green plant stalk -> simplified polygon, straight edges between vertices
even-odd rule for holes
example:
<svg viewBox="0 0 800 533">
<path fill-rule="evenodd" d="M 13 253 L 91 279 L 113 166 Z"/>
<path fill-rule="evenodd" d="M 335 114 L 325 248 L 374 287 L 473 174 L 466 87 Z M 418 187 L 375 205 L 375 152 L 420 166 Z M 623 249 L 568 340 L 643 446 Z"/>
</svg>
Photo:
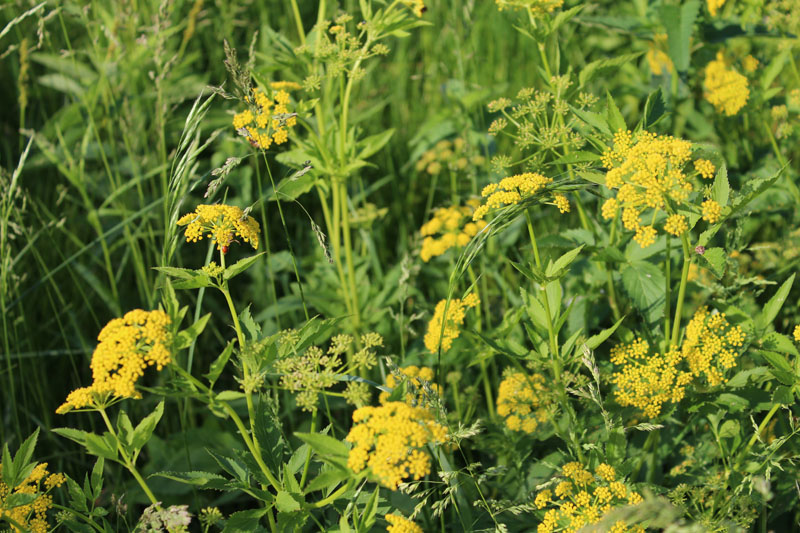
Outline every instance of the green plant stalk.
<svg viewBox="0 0 800 533">
<path fill-rule="evenodd" d="M 783 168 L 787 165 L 787 161 L 781 152 L 778 146 L 772 130 L 763 118 L 762 118 L 761 122 L 766 133 L 770 141 L 771 146 L 775 155 L 779 163 Z M 789 185 L 790 191 L 796 203 L 800 203 L 800 190 L 798 187 L 787 173 L 786 176 L 786 180 Z"/>
<path fill-rule="evenodd" d="M 360 312 L 358 295 L 356 285 L 352 246 L 347 192 L 345 184 L 343 180 L 339 185 L 341 187 L 340 200 L 342 204 L 340 212 L 342 219 L 342 228 L 344 240 L 344 244 L 345 256 L 348 273 L 349 288 L 353 303 L 353 314 L 354 330 L 358 333 L 360 326 Z"/>
<path fill-rule="evenodd" d="M 665 343 L 668 347 L 670 344 L 671 300 L 671 239 L 670 235 L 666 235 L 666 257 L 664 266 L 666 283 L 665 290 L 665 307 L 664 311 L 665 315 L 664 328 L 664 337 Z"/>
<path fill-rule="evenodd" d="M 492 386 L 488 374 L 485 360 L 481 359 L 480 364 L 481 373 L 487 404 L 487 408 L 490 418 L 494 418 L 494 403 Z M 471 265 L 467 269 L 471 283 L 473 287 L 477 286 L 477 279 Z M 478 311 L 478 320 L 476 326 L 476 330 L 480 332 L 482 330 L 481 315 L 481 308 L 479 304 Z"/>
<path fill-rule="evenodd" d="M 127 454 L 122 446 L 118 436 L 111 423 L 106 413 L 104 408 L 99 408 L 98 411 L 101 415 L 109 431 L 114 438 L 117 444 L 117 449 L 124 462 L 122 463 L 125 467 L 133 476 L 143 490 L 153 506 L 154 505 L 158 505 L 158 501 L 152 492 L 149 487 L 136 468 L 134 463 Z"/>
<path fill-rule="evenodd" d="M 672 337 L 668 349 L 679 344 L 680 326 L 686 288 L 691 260 L 689 242 L 685 232 L 681 237 L 683 252 L 683 263 L 681 276 L 681 280 L 678 293 L 678 297 L 672 330 Z"/>
<path fill-rule="evenodd" d="M 746 456 L 766 427 L 772 418 L 781 406 L 782 404 L 778 403 L 774 403 L 764 419 L 759 425 L 757 431 L 752 436 L 743 450 L 739 455 L 733 468 L 737 470 L 741 462 Z"/>
<path fill-rule="evenodd" d="M 563 409 L 566 411 L 574 427 L 577 427 L 577 416 L 572 407 L 567 396 L 566 389 L 562 377 L 562 371 L 557 340 L 552 322 L 551 313 L 546 287 L 542 286 L 544 294 L 543 303 L 545 310 L 550 346 L 552 371 L 559 399 Z M 534 254 L 537 268 L 541 269 L 541 263 L 532 222 L 529 209 L 525 209 L 526 222 L 531 243 L 534 250 Z M 573 434 L 572 443 L 579 460 L 583 462 L 583 454 L 580 446 Z"/>
<path fill-rule="evenodd" d="M 57 510 L 66 511 L 72 515 L 77 517 L 84 521 L 93 528 L 100 533 L 104 533 L 104 529 L 97 525 L 90 517 L 86 516 L 79 512 L 74 509 L 70 508 L 54 503 L 52 503 L 52 508 Z M 12 523 L 21 531 L 25 529 Z M 5 520 L 9 518 L 4 517 Z"/>
<path fill-rule="evenodd" d="M 352 487 L 353 479 L 349 478 L 345 485 L 341 487 L 336 491 L 327 497 L 321 500 L 303 507 L 310 509 L 317 509 L 322 508 L 331 503 L 337 499 L 348 490 Z"/>
<path fill-rule="evenodd" d="M 300 277 L 296 259 L 291 240 L 286 223 L 281 203 L 266 155 L 266 151 L 262 150 L 261 153 L 265 163 L 275 197 L 281 221 L 283 227 L 289 250 L 295 275 L 298 285 L 305 317 L 306 321 L 310 319 L 304 295 L 303 285 Z"/>
<path fill-rule="evenodd" d="M 354 314 L 351 298 L 351 294 L 348 288 L 347 279 L 342 261 L 342 256 L 341 213 L 341 204 L 339 197 L 341 190 L 336 182 L 338 178 L 334 178 L 332 185 L 332 215 L 333 225 L 328 227 L 333 250 L 333 254 L 342 293 L 347 311 L 350 316 Z"/>
<path fill-rule="evenodd" d="M 298 36 L 302 45 L 305 45 L 306 41 L 305 34 L 303 27 L 302 20 L 299 10 L 298 5 L 296 0 L 291 0 L 291 5 L 293 14 L 298 32 Z"/>
<path fill-rule="evenodd" d="M 310 446 L 305 460 L 303 471 L 301 476 L 300 485 L 299 483 L 301 489 L 305 487 L 307 476 L 309 469 L 312 452 Z M 314 410 L 312 416 L 309 433 L 315 433 L 316 427 L 317 412 L 318 411 Z"/>
<path fill-rule="evenodd" d="M 262 233 L 264 237 L 264 244 L 267 257 L 267 273 L 269 280 L 269 291 L 272 303 L 277 308 L 278 302 L 274 274 L 272 268 L 271 251 L 265 203 L 262 199 L 259 204 L 263 226 Z M 262 178 L 259 166 L 256 159 L 255 165 L 258 190 L 262 192 Z M 280 313 L 276 313 L 275 318 L 278 329 L 281 329 Z"/>
</svg>

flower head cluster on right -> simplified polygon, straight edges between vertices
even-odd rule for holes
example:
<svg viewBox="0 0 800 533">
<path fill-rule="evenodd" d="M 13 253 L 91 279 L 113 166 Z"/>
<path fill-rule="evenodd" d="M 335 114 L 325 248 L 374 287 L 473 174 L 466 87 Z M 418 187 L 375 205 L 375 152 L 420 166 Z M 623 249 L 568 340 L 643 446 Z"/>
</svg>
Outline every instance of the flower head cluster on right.
<svg viewBox="0 0 800 533">
<path fill-rule="evenodd" d="M 430 473 L 431 467 L 431 458 L 425 448 L 428 444 L 441 444 L 447 439 L 447 429 L 434 420 L 433 414 L 427 409 L 411 406 L 403 402 L 389 402 L 377 407 L 362 407 L 353 413 L 353 426 L 345 440 L 354 444 L 348 456 L 348 468 L 358 473 L 368 468 L 383 486 L 395 491 L 404 480 L 411 479 L 418 480 Z"/>
<path fill-rule="evenodd" d="M 552 533 L 559 531 L 574 533 L 586 526 L 597 523 L 614 508 L 629 505 L 636 505 L 642 501 L 641 495 L 627 487 L 617 476 L 613 467 L 604 463 L 599 464 L 592 473 L 580 463 L 572 462 L 564 465 L 561 470 L 563 480 L 556 485 L 555 489 L 546 489 L 539 492 L 534 502 L 538 509 L 550 508 L 545 512 L 543 520 L 538 526 L 537 533 Z M 644 533 L 645 529 L 640 526 L 628 526 L 624 521 L 617 521 L 610 530 L 615 533 L 629 532 L 634 533 Z"/>
<path fill-rule="evenodd" d="M 663 211 L 668 214 L 664 228 L 667 233 L 679 236 L 689 229 L 686 216 L 672 212 L 674 207 L 689 205 L 690 195 L 696 189 L 690 178 L 700 176 L 705 179 L 713 179 L 715 168 L 711 161 L 704 159 L 694 160 L 694 172 L 687 173 L 684 168 L 691 159 L 692 142 L 668 136 L 663 136 L 644 131 L 634 134 L 629 131 L 620 130 L 614 135 L 612 148 L 603 153 L 602 161 L 606 170 L 606 186 L 617 194 L 606 200 L 601 209 L 602 218 L 613 219 L 621 212 L 622 225 L 627 230 L 635 232 L 634 239 L 643 249 L 655 242 L 657 232 L 653 224 L 658 214 Z M 721 215 L 721 208 L 715 200 L 707 199 L 702 204 L 703 218 L 711 223 L 717 222 Z M 649 223 L 641 218 L 647 213 L 650 219 Z"/>
<path fill-rule="evenodd" d="M 88 387 L 82 387 L 71 392 L 64 403 L 55 411 L 60 414 L 76 409 L 93 406 L 97 395 L 107 395 L 120 398 L 140 398 L 141 394 L 135 388 L 135 384 L 148 366 L 154 366 L 159 371 L 171 362 L 172 334 L 170 328 L 171 318 L 162 310 L 148 311 L 137 309 L 126 313 L 124 317 L 111 320 L 101 331 L 98 336 L 98 344 L 93 354 L 91 364 L 93 376 L 93 384 Z"/>
<path fill-rule="evenodd" d="M 736 115 L 745 105 L 749 97 L 750 92 L 748 79 L 730 66 L 723 52 L 719 51 L 715 59 L 707 64 L 704 71 L 705 77 L 704 83 L 705 97 L 714 107 L 717 111 L 728 116 Z"/>
<path fill-rule="evenodd" d="M 734 367 L 746 335 L 740 326 L 731 326 L 724 313 L 711 313 L 704 307 L 698 310 L 687 326 L 684 342 L 680 348 L 675 347 L 664 354 L 649 355 L 650 347 L 646 340 L 638 339 L 631 343 L 616 345 L 611 352 L 611 362 L 621 367 L 612 376 L 612 382 L 618 387 L 614 397 L 620 405 L 638 407 L 647 417 L 655 418 L 661 413 L 664 403 L 678 403 L 684 398 L 687 386 L 696 379 L 704 378 L 709 386 L 718 386 L 726 381 L 725 372 Z"/>
</svg>

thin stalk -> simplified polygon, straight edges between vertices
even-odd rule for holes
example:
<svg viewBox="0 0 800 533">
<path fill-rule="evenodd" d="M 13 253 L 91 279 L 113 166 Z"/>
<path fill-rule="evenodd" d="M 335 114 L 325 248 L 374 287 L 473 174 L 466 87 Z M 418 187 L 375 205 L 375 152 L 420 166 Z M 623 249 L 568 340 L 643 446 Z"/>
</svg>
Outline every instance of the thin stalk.
<svg viewBox="0 0 800 533">
<path fill-rule="evenodd" d="M 342 218 L 342 229 L 344 240 L 344 246 L 345 256 L 348 274 L 349 289 L 351 294 L 353 305 L 353 314 L 354 330 L 358 332 L 360 325 L 360 314 L 359 303 L 356 285 L 353 255 L 350 231 L 349 210 L 347 203 L 348 198 L 345 184 L 342 180 L 339 184 L 341 188 L 340 199 L 342 203 L 340 214 Z"/>
<path fill-rule="evenodd" d="M 787 162 L 780 150 L 772 130 L 766 122 L 766 121 L 762 119 L 762 125 L 770 141 L 771 146 L 775 155 L 778 160 L 779 164 L 783 167 L 787 166 Z M 787 172 L 786 176 L 786 180 L 789 185 L 790 191 L 796 203 L 800 203 L 800 191 Z"/>
<path fill-rule="evenodd" d="M 309 469 L 312 452 L 312 448 L 309 448 L 305 461 L 303 471 L 301 476 L 300 485 L 300 489 L 304 488 L 308 473 Z M 309 433 L 313 434 L 316 430 L 317 411 L 314 409 L 312 416 L 310 428 Z"/>
<path fill-rule="evenodd" d="M 299 38 L 302 45 L 305 45 L 306 40 L 301 17 L 299 10 L 298 5 L 296 0 L 291 0 L 291 4 L 292 8 L 293 16 L 295 20 Z"/>
<path fill-rule="evenodd" d="M 680 326 L 686 288 L 691 260 L 688 238 L 685 233 L 681 237 L 683 252 L 683 263 L 675 315 L 672 330 L 672 335 L 671 342 L 668 348 L 677 346 L 680 333 Z"/>
<path fill-rule="evenodd" d="M 150 501 L 154 505 L 158 505 L 158 502 L 151 490 L 136 468 L 135 465 L 122 446 L 118 436 L 107 415 L 104 408 L 100 408 L 98 409 L 109 431 L 114 438 L 117 445 L 117 449 L 124 462 L 123 464 L 133 476 L 143 490 Z"/>
<path fill-rule="evenodd" d="M 665 305 L 664 338 L 666 346 L 670 344 L 670 333 L 671 311 L 671 239 L 670 235 L 667 235 L 666 240 L 666 257 L 664 266 L 666 283 L 665 292 Z"/>
<path fill-rule="evenodd" d="M 733 469 L 737 469 L 741 462 L 746 456 L 759 437 L 763 432 L 767 425 L 780 407 L 781 407 L 781 403 L 775 403 L 765 417 L 763 421 L 759 425 L 757 430 L 749 440 L 743 451 L 739 455 Z"/>
</svg>

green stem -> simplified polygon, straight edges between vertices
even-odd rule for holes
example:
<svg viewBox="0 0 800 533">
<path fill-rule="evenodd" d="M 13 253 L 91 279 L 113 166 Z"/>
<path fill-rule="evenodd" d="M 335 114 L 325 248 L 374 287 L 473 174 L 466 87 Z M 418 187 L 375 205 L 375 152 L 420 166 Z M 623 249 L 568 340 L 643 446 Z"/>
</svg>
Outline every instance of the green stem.
<svg viewBox="0 0 800 533">
<path fill-rule="evenodd" d="M 119 438 L 110 421 L 104 408 L 100 408 L 98 409 L 109 431 L 117 444 L 117 449 L 124 462 L 123 464 L 133 476 L 143 490 L 153 506 L 159 503 L 158 502 L 151 490 L 136 468 L 134 463 L 123 448 Z"/>
<path fill-rule="evenodd" d="M 762 119 L 762 125 L 770 141 L 771 146 L 776 157 L 780 165 L 784 168 L 787 164 L 787 161 L 781 152 L 778 146 L 772 130 L 766 122 L 766 121 Z M 794 198 L 795 203 L 800 203 L 800 190 L 794 182 L 788 172 L 786 175 L 786 180 L 789 185 L 790 192 Z"/>
<path fill-rule="evenodd" d="M 349 210 L 347 202 L 347 192 L 345 183 L 342 181 L 338 184 L 341 188 L 340 195 L 340 200 L 342 204 L 340 213 L 342 218 L 342 230 L 344 241 L 344 246 L 345 256 L 348 273 L 349 291 L 352 299 L 353 307 L 353 317 L 354 331 L 358 333 L 360 325 L 360 313 L 359 302 L 356 285 L 353 255 L 350 231 Z"/>
<path fill-rule="evenodd" d="M 300 485 L 301 489 L 304 488 L 308 473 L 310 464 L 310 460 L 312 455 L 312 449 L 309 447 L 301 477 Z M 313 412 L 309 433 L 314 434 L 316 429 L 316 424 L 317 412 L 315 409 Z"/>
<path fill-rule="evenodd" d="M 766 427 L 772 418 L 781 406 L 783 404 L 775 403 L 765 417 L 763 421 L 759 425 L 757 430 L 750 439 L 743 450 L 739 455 L 733 469 L 737 469 L 741 462 L 746 456 Z"/>
<path fill-rule="evenodd" d="M 664 266 L 666 283 L 665 292 L 665 307 L 664 336 L 665 344 L 669 346 L 670 342 L 671 303 L 671 237 L 667 234 L 666 241 L 666 257 Z"/>
<path fill-rule="evenodd" d="M 297 2 L 296 0 L 291 0 L 292 10 L 301 44 L 305 45 L 305 33 L 303 28 L 302 21 Z"/>
<path fill-rule="evenodd" d="M 691 260 L 688 238 L 685 233 L 681 237 L 683 252 L 683 262 L 680 285 L 678 294 L 678 298 L 674 320 L 672 328 L 672 337 L 670 345 L 667 349 L 678 345 L 681 319 L 682 314 L 686 288 Z"/>
</svg>

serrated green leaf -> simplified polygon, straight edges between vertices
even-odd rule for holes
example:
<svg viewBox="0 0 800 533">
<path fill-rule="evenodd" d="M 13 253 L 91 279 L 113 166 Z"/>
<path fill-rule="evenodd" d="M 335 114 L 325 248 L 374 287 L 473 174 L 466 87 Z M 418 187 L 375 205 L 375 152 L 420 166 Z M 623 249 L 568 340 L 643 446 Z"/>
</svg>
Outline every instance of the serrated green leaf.
<svg viewBox="0 0 800 533">
<path fill-rule="evenodd" d="M 317 433 L 295 433 L 295 436 L 307 444 L 318 454 L 322 456 L 347 457 L 349 453 L 348 446 L 342 442 L 330 436 Z"/>
<path fill-rule="evenodd" d="M 291 512 L 301 510 L 301 505 L 296 499 L 300 495 L 296 495 L 283 490 L 277 492 L 275 503 L 276 507 L 280 512 Z"/>
<path fill-rule="evenodd" d="M 782 285 L 772 298 L 767 302 L 756 321 L 759 330 L 763 330 L 771 325 L 780 310 L 784 304 L 788 296 L 795 278 L 795 274 L 792 274 Z"/>
<path fill-rule="evenodd" d="M 15 492 L 5 497 L 3 504 L 3 510 L 9 510 L 21 506 L 30 504 L 38 498 L 39 494 L 23 493 Z"/>
<path fill-rule="evenodd" d="M 727 206 L 730 192 L 730 187 L 727 175 L 727 168 L 723 163 L 717 171 L 712 189 L 712 199 L 718 203 L 723 207 Z"/>
<path fill-rule="evenodd" d="M 166 274 L 171 277 L 175 278 L 188 280 L 189 279 L 193 279 L 197 273 L 197 271 L 189 269 L 184 268 L 170 267 L 154 267 L 154 269 L 158 271 Z"/>
<path fill-rule="evenodd" d="M 775 332 L 770 332 L 761 340 L 761 347 L 770 351 L 774 351 L 785 354 L 790 354 L 800 358 L 800 353 L 797 349 L 792 339 L 785 335 Z"/>
<path fill-rule="evenodd" d="M 358 159 L 366 159 L 376 153 L 386 145 L 396 131 L 393 127 L 382 132 L 365 138 L 358 142 L 357 147 L 360 151 L 357 156 Z"/>
<path fill-rule="evenodd" d="M 177 350 L 181 350 L 189 347 L 202 332 L 207 324 L 212 314 L 208 313 L 200 318 L 189 327 L 181 331 L 177 334 L 176 345 Z"/>
<path fill-rule="evenodd" d="M 642 121 L 642 128 L 647 129 L 659 122 L 665 115 L 666 107 L 663 94 L 660 88 L 658 88 L 648 96 L 645 106 Z"/>
<path fill-rule="evenodd" d="M 336 486 L 345 481 L 350 477 L 350 473 L 347 470 L 335 468 L 329 468 L 321 473 L 307 484 L 303 493 L 308 494 L 320 490 L 326 489 L 331 489 Z"/>
<path fill-rule="evenodd" d="M 759 350 L 759 352 L 767 361 L 772 367 L 772 372 L 778 380 L 787 385 L 793 385 L 796 380 L 793 369 L 783 355 L 779 353 L 765 350 Z"/>
<path fill-rule="evenodd" d="M 793 389 L 789 387 L 781 385 L 776 388 L 773 394 L 772 399 L 773 403 L 779 403 L 783 405 L 793 405 L 795 401 L 794 396 Z"/>
<path fill-rule="evenodd" d="M 260 524 L 260 519 L 267 513 L 268 509 L 252 509 L 254 510 L 239 511 L 232 514 L 226 519 L 223 533 L 254 533 L 264 531 Z"/>
<path fill-rule="evenodd" d="M 599 72 L 606 69 L 620 66 L 633 61 L 642 55 L 644 52 L 636 52 L 638 53 L 624 54 L 611 58 L 601 59 L 591 62 L 580 70 L 579 79 L 579 86 L 583 87 Z"/>
<path fill-rule="evenodd" d="M 707 250 L 700 256 L 702 260 L 717 279 L 721 279 L 724 273 L 727 262 L 726 257 L 727 257 L 723 249 L 718 247 L 705 249 Z"/>
<path fill-rule="evenodd" d="M 607 108 L 606 112 L 608 124 L 612 132 L 623 131 L 627 130 L 627 126 L 622 115 L 613 98 L 610 92 L 607 89 Z"/>
<path fill-rule="evenodd" d="M 269 193 L 269 201 L 275 201 L 279 200 L 283 201 L 290 200 L 294 200 L 312 189 L 318 177 L 313 173 L 309 172 L 298 177 L 289 176 L 280 181 L 277 185 L 274 193 Z"/>
<path fill-rule="evenodd" d="M 693 24 L 699 12 L 700 4 L 697 0 L 690 0 L 680 5 L 668 4 L 662 5 L 659 11 L 661 20 L 667 32 L 668 54 L 676 69 L 681 73 L 686 72 L 690 64 L 690 46 Z"/>
<path fill-rule="evenodd" d="M 577 257 L 580 253 L 584 246 L 580 244 L 580 246 L 562 255 L 553 263 L 549 264 L 546 270 L 546 276 L 549 278 L 561 277 L 565 271 Z"/>
<path fill-rule="evenodd" d="M 212 387 L 221 374 L 228 362 L 233 352 L 233 341 L 229 341 L 225 348 L 210 366 L 209 372 L 203 376 L 208 379 L 210 388 L 214 388 Z"/>
<path fill-rule="evenodd" d="M 164 409 L 164 402 L 162 399 L 153 411 L 143 419 L 140 422 L 133 431 L 133 436 L 131 440 L 131 445 L 136 451 L 141 450 L 151 437 L 158 423 L 163 415 Z"/>
<path fill-rule="evenodd" d="M 622 272 L 622 279 L 623 287 L 633 303 L 647 318 L 648 322 L 652 323 L 659 319 L 663 316 L 665 279 L 662 270 L 656 266 L 645 261 L 631 261 Z"/>
<path fill-rule="evenodd" d="M 611 336 L 622 323 L 625 318 L 624 316 L 613 325 L 609 328 L 605 329 L 599 333 L 590 337 L 584 344 L 591 350 L 593 350 L 600 346 L 606 340 Z"/>
<path fill-rule="evenodd" d="M 226 268 L 223 277 L 226 280 L 230 280 L 247 269 L 254 264 L 256 260 L 267 252 L 262 252 L 240 260 L 234 264 Z"/>
</svg>

